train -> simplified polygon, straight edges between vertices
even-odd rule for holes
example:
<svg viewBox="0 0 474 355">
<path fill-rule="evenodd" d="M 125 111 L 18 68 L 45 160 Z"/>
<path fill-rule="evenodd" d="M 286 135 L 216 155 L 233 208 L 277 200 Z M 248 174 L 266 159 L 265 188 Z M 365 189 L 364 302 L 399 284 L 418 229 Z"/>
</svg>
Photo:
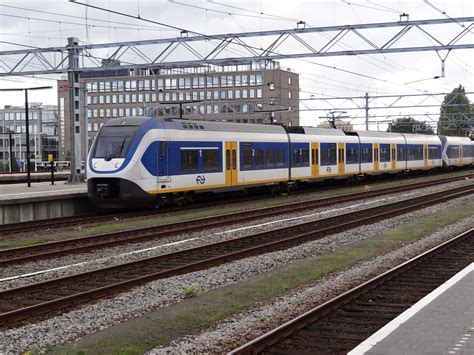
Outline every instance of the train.
<svg viewBox="0 0 474 355">
<path fill-rule="evenodd" d="M 88 197 L 96 206 L 105 208 L 124 207 L 157 207 L 169 203 L 185 203 L 204 193 L 220 193 L 264 188 L 274 191 L 284 191 L 301 183 L 321 181 L 328 179 L 358 179 L 365 176 L 388 174 L 400 174 L 415 170 L 429 170 L 474 164 L 474 143 L 470 138 L 400 133 L 363 131 L 344 131 L 337 129 L 291 126 L 248 124 L 149 117 L 140 116 L 110 119 L 100 130 L 91 147 L 87 162 Z"/>
</svg>

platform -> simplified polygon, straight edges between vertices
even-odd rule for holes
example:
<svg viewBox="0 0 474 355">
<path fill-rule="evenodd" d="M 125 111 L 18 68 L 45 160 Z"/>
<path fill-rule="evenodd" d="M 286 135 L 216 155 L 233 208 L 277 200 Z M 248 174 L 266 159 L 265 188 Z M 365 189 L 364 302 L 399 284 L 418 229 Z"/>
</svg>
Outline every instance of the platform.
<svg viewBox="0 0 474 355">
<path fill-rule="evenodd" d="M 0 185 L 0 224 L 12 223 L 42 219 L 83 214 L 89 211 L 87 196 L 87 188 L 86 184 L 65 184 L 62 180 L 53 185 L 49 182 L 32 183 L 30 188 L 25 183 L 17 184 Z"/>
<path fill-rule="evenodd" d="M 473 263 L 404 312 L 350 352 L 350 355 L 366 354 L 371 355 L 396 355 L 404 354 L 408 355 L 423 354 L 474 354 L 474 263 Z"/>
</svg>

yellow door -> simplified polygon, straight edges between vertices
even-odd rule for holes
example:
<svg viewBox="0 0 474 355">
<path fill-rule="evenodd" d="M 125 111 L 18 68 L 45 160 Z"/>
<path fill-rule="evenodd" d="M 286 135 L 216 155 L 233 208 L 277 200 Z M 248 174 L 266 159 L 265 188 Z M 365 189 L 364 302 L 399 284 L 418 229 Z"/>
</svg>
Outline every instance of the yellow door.
<svg viewBox="0 0 474 355">
<path fill-rule="evenodd" d="M 226 181 L 225 186 L 237 186 L 237 143 L 235 142 L 225 142 L 225 169 Z"/>
<path fill-rule="evenodd" d="M 317 178 L 319 175 L 319 143 L 311 143 L 311 147 L 312 167 L 312 176 L 313 178 Z"/>
<path fill-rule="evenodd" d="M 396 168 L 396 146 L 395 144 L 391 144 L 391 155 L 392 169 L 395 170 Z"/>
<path fill-rule="evenodd" d="M 378 143 L 374 143 L 374 171 L 377 172 L 379 171 L 379 145 Z"/>
<path fill-rule="evenodd" d="M 338 171 L 340 175 L 343 175 L 345 171 L 344 164 L 345 161 L 344 156 L 345 152 L 344 151 L 344 143 L 338 143 L 339 158 L 338 167 Z"/>
<path fill-rule="evenodd" d="M 427 167 L 428 167 L 428 146 L 426 143 L 424 146 L 424 166 Z"/>
</svg>

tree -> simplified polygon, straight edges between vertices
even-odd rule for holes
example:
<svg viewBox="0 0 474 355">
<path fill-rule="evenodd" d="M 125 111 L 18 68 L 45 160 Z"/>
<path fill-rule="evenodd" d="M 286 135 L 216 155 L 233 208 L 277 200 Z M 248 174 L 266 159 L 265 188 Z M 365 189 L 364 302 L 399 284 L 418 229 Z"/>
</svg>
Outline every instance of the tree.
<svg viewBox="0 0 474 355">
<path fill-rule="evenodd" d="M 11 165 L 12 163 L 12 172 L 18 172 L 20 171 L 17 160 L 15 154 L 12 154 L 11 158 L 12 162 Z"/>
<path fill-rule="evenodd" d="M 465 88 L 460 85 L 451 92 L 451 93 L 445 96 L 440 111 L 440 116 L 438 124 L 438 134 L 450 136 L 468 136 L 471 129 L 469 122 L 474 116 L 474 107 L 470 102 L 465 93 Z"/>
<path fill-rule="evenodd" d="M 393 123 L 389 124 L 387 131 L 392 132 L 409 133 L 430 134 L 434 134 L 433 129 L 426 124 L 426 123 L 422 121 L 418 121 L 411 117 L 405 117 L 395 120 Z"/>
</svg>

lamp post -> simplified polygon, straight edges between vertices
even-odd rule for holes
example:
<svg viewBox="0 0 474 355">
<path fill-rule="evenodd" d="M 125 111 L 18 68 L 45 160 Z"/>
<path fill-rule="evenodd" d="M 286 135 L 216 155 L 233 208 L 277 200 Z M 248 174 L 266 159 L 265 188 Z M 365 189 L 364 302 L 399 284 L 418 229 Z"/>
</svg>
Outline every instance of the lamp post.
<svg viewBox="0 0 474 355">
<path fill-rule="evenodd" d="M 30 164 L 30 143 L 29 138 L 30 140 L 29 133 L 29 117 L 28 94 L 28 90 L 34 90 L 51 89 L 53 86 L 43 86 L 41 87 L 19 88 L 0 89 L 0 91 L 24 91 L 25 95 L 25 110 L 26 132 L 26 160 L 27 182 L 27 187 L 31 187 Z"/>
</svg>

